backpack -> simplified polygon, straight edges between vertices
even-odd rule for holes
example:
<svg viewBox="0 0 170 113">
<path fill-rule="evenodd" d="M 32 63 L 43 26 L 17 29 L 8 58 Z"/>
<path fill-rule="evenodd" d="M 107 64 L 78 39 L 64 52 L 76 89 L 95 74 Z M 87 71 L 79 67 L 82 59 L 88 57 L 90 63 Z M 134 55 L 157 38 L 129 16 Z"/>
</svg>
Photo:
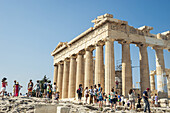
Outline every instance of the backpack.
<svg viewBox="0 0 170 113">
<path fill-rule="evenodd" d="M 45 82 L 43 85 L 44 90 L 45 89 L 47 89 L 47 84 Z"/>
<path fill-rule="evenodd" d="M 77 93 L 80 94 L 81 92 L 81 88 L 79 88 L 78 90 L 77 88 Z"/>
</svg>

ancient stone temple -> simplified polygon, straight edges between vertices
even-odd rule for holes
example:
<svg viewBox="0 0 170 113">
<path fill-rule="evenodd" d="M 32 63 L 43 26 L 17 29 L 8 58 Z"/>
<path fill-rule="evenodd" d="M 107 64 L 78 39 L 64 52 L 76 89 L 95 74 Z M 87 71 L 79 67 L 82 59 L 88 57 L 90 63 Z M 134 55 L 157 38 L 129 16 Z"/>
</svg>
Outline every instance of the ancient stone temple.
<svg viewBox="0 0 170 113">
<path fill-rule="evenodd" d="M 158 80 L 157 84 L 158 86 L 158 92 L 166 98 L 168 93 L 167 90 L 167 78 L 165 74 L 165 69 L 163 49 L 168 49 L 170 52 L 170 31 L 169 31 L 155 35 L 149 32 L 154 28 L 147 26 L 143 26 L 139 28 L 135 28 L 131 26 L 129 26 L 127 21 L 125 21 L 113 18 L 113 15 L 109 14 L 99 16 L 93 20 L 94 26 L 88 29 L 84 32 L 69 42 L 60 42 L 52 53 L 51 55 L 54 57 L 54 77 L 53 81 L 57 83 L 58 88 L 56 89 L 60 92 L 61 98 L 74 98 L 76 95 L 76 89 L 78 89 L 79 84 L 83 84 L 83 88 L 93 86 L 91 85 L 100 83 L 104 90 L 107 94 L 110 92 L 112 87 L 115 87 L 115 70 L 114 45 L 114 41 L 118 41 L 122 46 L 122 92 L 123 95 L 127 96 L 129 91 L 132 87 L 132 70 L 131 65 L 130 44 L 134 44 L 139 47 L 140 65 L 140 81 L 141 91 L 143 91 L 150 86 L 150 78 L 148 61 L 148 57 L 147 48 L 148 46 L 152 47 L 155 51 L 156 59 L 156 73 Z M 93 56 L 93 52 L 94 48 L 96 50 L 95 57 L 95 62 Z M 103 48 L 105 45 L 105 50 Z"/>
</svg>

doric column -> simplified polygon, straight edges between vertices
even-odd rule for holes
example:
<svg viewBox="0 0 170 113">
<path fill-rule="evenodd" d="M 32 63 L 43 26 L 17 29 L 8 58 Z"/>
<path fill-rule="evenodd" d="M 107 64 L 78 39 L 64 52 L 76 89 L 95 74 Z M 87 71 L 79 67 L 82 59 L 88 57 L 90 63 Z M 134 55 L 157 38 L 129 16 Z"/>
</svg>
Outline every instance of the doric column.
<svg viewBox="0 0 170 113">
<path fill-rule="evenodd" d="M 168 93 L 167 88 L 167 79 L 165 71 L 165 66 L 164 61 L 163 50 L 162 48 L 154 47 L 156 55 L 156 68 L 157 82 L 157 87 L 158 95 L 160 98 L 164 98 L 167 97 Z"/>
<path fill-rule="evenodd" d="M 139 53 L 140 65 L 140 82 L 141 92 L 142 94 L 145 89 L 146 91 L 146 88 L 150 88 L 150 82 L 149 71 L 148 56 L 147 49 L 147 45 L 145 44 L 138 44 L 139 49 Z"/>
<path fill-rule="evenodd" d="M 61 99 L 62 95 L 62 90 L 63 76 L 63 61 L 61 61 L 60 63 L 59 61 L 58 68 L 58 73 L 57 86 L 57 88 L 58 86 L 57 91 L 59 91 L 61 96 L 60 97 Z"/>
<path fill-rule="evenodd" d="M 74 55 L 72 55 L 70 59 L 70 64 L 69 77 L 69 85 L 68 94 L 68 98 L 74 98 L 75 97 L 76 89 L 76 56 Z"/>
<path fill-rule="evenodd" d="M 114 45 L 113 40 L 109 39 L 111 38 L 106 38 L 105 43 L 105 93 L 108 94 L 111 92 L 112 87 L 115 87 L 115 72 L 114 57 Z"/>
<path fill-rule="evenodd" d="M 53 79 L 53 83 L 57 83 L 55 84 L 57 85 L 58 71 L 58 67 L 56 63 L 54 66 L 54 74 Z"/>
<path fill-rule="evenodd" d="M 130 89 L 132 89 L 132 73 L 131 64 L 130 49 L 130 44 L 127 42 L 125 41 L 121 43 L 122 45 L 122 94 L 126 97 L 127 97 Z"/>
<path fill-rule="evenodd" d="M 102 86 L 104 88 L 105 84 L 104 86 L 104 63 L 103 59 L 104 61 L 103 56 L 103 44 L 105 43 L 101 42 L 98 42 L 96 45 L 96 50 L 95 65 L 95 84 L 98 85 L 96 84 L 101 84 L 101 88 Z M 104 91 L 104 89 L 102 90 Z"/>
<path fill-rule="evenodd" d="M 76 89 L 78 89 L 80 84 L 82 84 L 83 88 L 84 86 L 84 57 L 85 51 L 84 50 L 80 51 L 77 55 L 77 66 L 76 79 Z"/>
<path fill-rule="evenodd" d="M 92 52 L 94 48 L 92 47 L 88 47 L 87 49 L 86 47 L 85 56 L 85 76 L 84 87 L 85 85 L 84 89 L 86 87 L 90 88 L 90 86 L 93 86 L 93 53 Z"/>
<path fill-rule="evenodd" d="M 63 76 L 63 82 L 62 86 L 63 84 L 62 93 L 62 98 L 68 98 L 68 92 L 69 78 L 69 64 L 70 62 L 68 58 L 67 57 L 64 61 L 64 65 Z"/>
<path fill-rule="evenodd" d="M 156 71 L 151 71 L 150 74 L 150 81 L 151 91 L 154 91 L 155 89 L 155 78 L 154 77 L 156 73 Z"/>
</svg>

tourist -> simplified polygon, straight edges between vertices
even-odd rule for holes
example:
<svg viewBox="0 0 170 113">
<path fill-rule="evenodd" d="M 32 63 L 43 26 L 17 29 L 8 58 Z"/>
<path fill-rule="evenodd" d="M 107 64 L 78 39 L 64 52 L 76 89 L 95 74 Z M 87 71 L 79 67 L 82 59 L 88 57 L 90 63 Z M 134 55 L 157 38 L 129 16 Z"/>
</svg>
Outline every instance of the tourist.
<svg viewBox="0 0 170 113">
<path fill-rule="evenodd" d="M 56 88 L 57 90 L 56 82 L 54 82 L 52 87 L 53 97 L 51 98 L 56 98 Z"/>
<path fill-rule="evenodd" d="M 94 95 L 93 93 L 94 97 L 94 104 L 97 104 L 97 94 L 98 90 L 96 85 L 94 85 Z"/>
<path fill-rule="evenodd" d="M 131 109 L 133 109 L 134 111 L 135 107 L 135 97 L 134 90 L 130 89 L 129 92 L 128 96 L 129 95 L 130 108 Z"/>
<path fill-rule="evenodd" d="M 124 96 L 122 94 L 121 97 L 121 102 L 124 107 L 125 101 L 124 100 Z"/>
<path fill-rule="evenodd" d="M 15 90 L 16 86 L 15 87 L 16 83 L 16 80 L 14 80 L 13 91 L 13 96 L 17 95 L 15 94 Z"/>
<path fill-rule="evenodd" d="M 39 97 L 40 95 L 40 88 L 41 90 L 39 80 L 37 80 L 37 82 L 34 87 L 33 90 L 36 86 L 36 97 Z"/>
<path fill-rule="evenodd" d="M 152 93 L 151 96 L 151 103 L 153 106 L 155 102 L 154 98 L 154 95 Z"/>
<path fill-rule="evenodd" d="M 114 109 L 116 112 L 116 108 L 117 96 L 115 91 L 114 93 L 114 89 L 112 89 L 110 94 L 111 104 L 111 108 L 113 112 L 113 108 L 112 108 L 114 104 Z"/>
<path fill-rule="evenodd" d="M 30 80 L 30 82 L 28 84 L 28 97 L 31 96 L 32 97 L 33 84 L 32 80 Z"/>
<path fill-rule="evenodd" d="M 108 98 L 110 106 L 111 106 L 111 102 L 112 104 L 111 100 L 111 96 L 109 92 Z"/>
<path fill-rule="evenodd" d="M 158 97 L 156 93 L 155 96 L 155 107 L 158 107 Z"/>
<path fill-rule="evenodd" d="M 141 103 L 141 99 L 142 99 L 139 93 L 137 97 L 137 102 L 138 102 L 136 107 L 136 111 L 138 108 L 141 108 L 141 104 L 139 103 Z"/>
<path fill-rule="evenodd" d="M 130 102 L 128 98 L 127 100 L 127 106 L 129 107 L 130 106 Z"/>
<path fill-rule="evenodd" d="M 99 103 L 99 108 L 102 112 L 103 99 L 102 89 L 101 87 L 99 93 L 98 91 Z"/>
<path fill-rule="evenodd" d="M 116 89 L 118 89 L 118 84 L 120 83 L 116 80 L 115 84 L 116 82 Z"/>
<path fill-rule="evenodd" d="M 120 106 L 121 104 L 121 96 L 119 92 L 118 97 L 118 102 Z"/>
<path fill-rule="evenodd" d="M 8 78 L 3 78 L 2 81 L 2 86 L 0 94 L 2 93 L 4 97 L 6 90 L 6 86 L 8 85 L 6 81 L 7 79 Z"/>
<path fill-rule="evenodd" d="M 149 113 L 150 113 L 150 105 L 148 99 L 149 98 L 148 94 L 150 89 L 148 87 L 143 93 L 143 99 L 145 104 L 144 111 L 145 113 L 148 107 L 148 109 Z"/>
<path fill-rule="evenodd" d="M 100 92 L 101 86 L 102 85 L 98 84 L 98 92 Z"/>
<path fill-rule="evenodd" d="M 45 78 L 43 85 L 44 95 L 43 93 L 43 98 L 45 98 L 47 94 L 47 80 Z"/>
<path fill-rule="evenodd" d="M 50 83 L 47 85 L 47 98 L 51 98 L 52 94 L 51 86 Z"/>
<path fill-rule="evenodd" d="M 107 96 L 104 92 L 103 95 L 104 106 L 106 106 L 106 102 Z"/>
<path fill-rule="evenodd" d="M 93 104 L 93 92 L 94 94 L 93 90 L 93 86 L 91 86 L 90 90 L 89 88 L 90 96 L 90 104 Z"/>
<path fill-rule="evenodd" d="M 59 94 L 59 90 L 56 94 L 56 100 L 59 101 L 59 97 L 60 95 Z"/>
<path fill-rule="evenodd" d="M 19 84 L 20 83 L 16 82 L 15 87 L 15 95 L 13 96 L 18 97 L 19 95 Z"/>
<path fill-rule="evenodd" d="M 87 103 L 87 100 L 89 96 L 88 86 L 87 88 L 86 86 L 85 91 L 85 96 L 84 94 L 85 98 L 85 103 Z"/>
<path fill-rule="evenodd" d="M 77 90 L 78 98 L 79 102 L 81 102 L 82 94 L 83 91 L 82 84 L 79 84 L 79 88 Z"/>
</svg>

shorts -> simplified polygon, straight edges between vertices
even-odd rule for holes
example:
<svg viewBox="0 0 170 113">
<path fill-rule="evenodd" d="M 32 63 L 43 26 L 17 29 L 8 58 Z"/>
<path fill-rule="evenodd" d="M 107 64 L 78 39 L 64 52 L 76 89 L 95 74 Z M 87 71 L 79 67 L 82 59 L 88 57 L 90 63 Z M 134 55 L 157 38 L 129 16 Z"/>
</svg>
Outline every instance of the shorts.
<svg viewBox="0 0 170 113">
<path fill-rule="evenodd" d="M 5 92 L 6 91 L 6 87 L 2 87 L 1 90 L 1 91 Z"/>
<path fill-rule="evenodd" d="M 133 105 L 135 105 L 135 100 L 130 100 L 130 104 Z"/>
<path fill-rule="evenodd" d="M 99 97 L 99 101 L 103 101 L 103 97 Z"/>
<path fill-rule="evenodd" d="M 106 99 L 103 100 L 106 101 Z"/>
<path fill-rule="evenodd" d="M 39 87 L 38 89 L 37 87 L 36 92 L 39 93 L 40 91 Z"/>
<path fill-rule="evenodd" d="M 47 92 L 47 89 L 44 89 L 44 93 L 46 96 Z"/>
<path fill-rule="evenodd" d="M 158 105 L 158 103 L 159 102 L 155 101 L 155 105 Z"/>
<path fill-rule="evenodd" d="M 115 98 L 111 99 L 111 103 L 116 104 L 117 100 L 118 99 Z"/>
<path fill-rule="evenodd" d="M 82 93 L 79 93 L 78 95 L 78 99 L 80 99 L 80 101 L 82 97 Z"/>
</svg>

